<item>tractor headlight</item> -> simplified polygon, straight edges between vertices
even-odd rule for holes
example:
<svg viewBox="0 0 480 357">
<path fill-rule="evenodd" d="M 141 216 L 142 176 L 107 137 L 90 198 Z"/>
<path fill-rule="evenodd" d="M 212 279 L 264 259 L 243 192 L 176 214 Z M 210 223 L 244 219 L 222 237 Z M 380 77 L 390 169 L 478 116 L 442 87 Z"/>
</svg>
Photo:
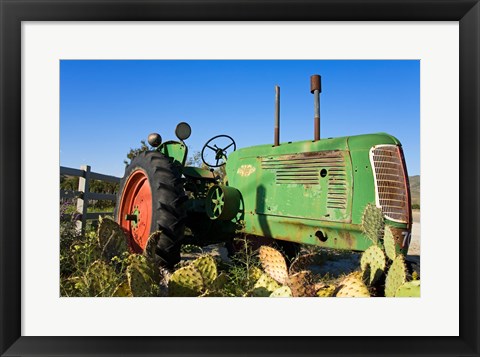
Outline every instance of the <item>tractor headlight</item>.
<svg viewBox="0 0 480 357">
<path fill-rule="evenodd" d="M 162 138 L 161 138 L 160 134 L 156 133 L 150 133 L 148 137 L 148 142 L 152 147 L 156 147 L 160 146 L 162 142 Z"/>
</svg>

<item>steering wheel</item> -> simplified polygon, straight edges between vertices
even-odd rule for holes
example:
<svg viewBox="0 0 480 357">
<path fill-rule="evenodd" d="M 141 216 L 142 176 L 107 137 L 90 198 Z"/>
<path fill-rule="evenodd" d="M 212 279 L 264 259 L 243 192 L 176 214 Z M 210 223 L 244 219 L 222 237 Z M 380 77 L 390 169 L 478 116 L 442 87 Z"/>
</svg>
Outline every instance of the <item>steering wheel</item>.
<svg viewBox="0 0 480 357">
<path fill-rule="evenodd" d="M 202 149 L 201 154 L 202 161 L 209 167 L 219 167 L 225 165 L 227 157 L 227 150 L 233 146 L 232 152 L 236 150 L 236 144 L 233 138 L 227 135 L 218 135 L 210 139 L 209 139 Z M 214 156 L 213 159 L 209 158 L 209 154 Z M 220 147 L 216 145 L 222 145 Z M 213 162 L 208 161 L 213 160 Z"/>
</svg>

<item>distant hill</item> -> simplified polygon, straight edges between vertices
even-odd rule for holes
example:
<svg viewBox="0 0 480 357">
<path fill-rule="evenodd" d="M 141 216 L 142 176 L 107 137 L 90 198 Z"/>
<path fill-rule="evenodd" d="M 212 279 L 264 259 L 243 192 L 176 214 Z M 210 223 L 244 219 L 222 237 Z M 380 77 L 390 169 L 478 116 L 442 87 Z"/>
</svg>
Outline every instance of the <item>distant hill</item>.
<svg viewBox="0 0 480 357">
<path fill-rule="evenodd" d="M 409 179 L 411 194 L 412 205 L 416 204 L 420 205 L 420 175 L 415 175 L 417 176 L 409 176 Z"/>
</svg>

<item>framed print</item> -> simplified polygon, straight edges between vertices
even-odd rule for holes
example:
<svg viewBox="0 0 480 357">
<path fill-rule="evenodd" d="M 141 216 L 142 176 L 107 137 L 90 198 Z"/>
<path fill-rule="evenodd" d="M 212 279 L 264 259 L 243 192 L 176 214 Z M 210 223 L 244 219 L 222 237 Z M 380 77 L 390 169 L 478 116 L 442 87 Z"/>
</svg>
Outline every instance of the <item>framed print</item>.
<svg viewBox="0 0 480 357">
<path fill-rule="evenodd" d="M 478 169 L 479 5 L 477 1 L 349 1 L 336 4 L 327 1 L 267 2 L 167 2 L 15 1 L 1 0 L 1 186 L 1 321 L 0 346 L 2 355 L 103 355 L 110 354 L 145 355 L 368 355 L 478 355 Z M 361 108 L 361 95 L 375 79 L 365 75 L 374 72 L 389 92 L 403 96 L 402 89 L 416 99 L 419 122 L 413 124 L 402 118 L 404 108 L 376 91 L 374 100 L 365 105 L 370 112 L 397 105 L 397 128 L 404 122 L 406 142 L 420 141 L 418 166 L 422 173 L 422 289 L 420 298 L 394 299 L 254 299 L 213 297 L 206 299 L 169 297 L 161 298 L 105 298 L 116 293 L 103 288 L 82 296 L 80 283 L 76 280 L 72 290 L 65 289 L 59 273 L 58 232 L 58 176 L 67 149 L 88 162 L 80 155 L 95 147 L 92 157 L 126 140 L 112 125 L 122 125 L 127 101 L 139 101 L 130 116 L 131 134 L 144 124 L 135 118 L 144 104 L 138 98 L 178 91 L 178 116 L 194 117 L 191 128 L 182 123 L 175 132 L 182 144 L 197 128 L 218 125 L 239 133 L 242 125 L 235 126 L 235 112 L 208 97 L 222 82 L 216 71 L 223 67 L 227 91 L 262 110 L 252 83 L 264 74 L 303 73 L 294 66 L 341 74 L 353 82 L 358 73 L 364 74 L 353 96 Z M 151 180 L 147 169 L 129 172 L 127 166 L 122 197 L 130 208 L 116 208 L 123 228 L 131 230 L 130 250 L 153 236 L 135 236 L 143 219 L 143 197 L 129 197 L 129 187 L 138 188 L 137 178 Z M 234 172 L 245 181 L 257 168 L 263 177 L 284 185 L 291 191 L 297 189 L 288 168 L 269 156 L 270 145 L 260 167 L 247 156 L 238 158 L 239 168 Z M 266 220 L 259 227 L 281 236 L 282 225 L 270 216 L 290 217 L 303 208 L 308 220 L 315 206 L 291 209 L 280 201 L 266 198 L 254 208 Z M 222 216 L 220 197 L 236 197 L 228 185 L 213 186 L 212 197 L 211 221 Z M 140 75 L 158 82 L 171 78 L 170 87 L 137 87 L 135 96 L 128 92 L 124 98 L 117 89 L 134 87 Z M 326 113 L 334 105 L 346 107 L 345 116 L 355 113 L 347 99 L 327 94 L 333 80 L 324 84 Z M 312 180 L 348 175 L 334 166 L 318 173 L 305 172 L 302 185 L 310 185 Z M 321 213 L 346 220 L 338 204 L 353 205 L 346 197 L 331 194 L 325 200 L 335 211 Z M 371 172 L 387 145 L 379 145 L 363 166 Z M 108 115 L 110 130 L 97 137 L 94 128 Z M 394 67 L 395 77 L 379 70 L 411 63 L 413 72 Z M 312 233 L 312 238 L 328 243 L 329 229 Z M 162 252 L 157 244 L 155 254 L 173 264 L 169 248 Z M 298 160 L 286 148 L 279 160 Z M 402 86 L 411 73 L 417 89 Z M 371 188 L 382 206 L 377 178 Z M 312 77 L 312 92 L 318 95 L 317 77 Z M 337 125 L 367 125 L 338 119 Z M 114 285 L 134 287 L 128 274 L 127 280 Z M 246 231 L 259 228 L 245 218 Z M 75 114 L 67 124 L 65 107 Z M 148 143 L 162 148 L 156 135 Z M 66 126 L 82 135 L 64 134 Z M 216 152 L 212 167 L 224 157 Z M 402 216 L 391 217 L 400 228 Z M 295 128 L 287 125 L 289 135 L 295 137 Z M 199 296 L 210 292 L 202 287 L 197 290 Z M 85 142 L 68 146 L 67 140 Z M 214 120 L 224 110 L 226 118 Z M 225 89 L 219 98 L 229 98 Z M 263 190 L 274 189 L 264 182 Z M 406 161 L 411 157 L 406 144 Z M 330 150 L 329 155 L 338 155 L 338 150 Z M 274 167 L 275 176 L 267 171 Z M 76 171 L 64 168 L 70 175 Z"/>
</svg>

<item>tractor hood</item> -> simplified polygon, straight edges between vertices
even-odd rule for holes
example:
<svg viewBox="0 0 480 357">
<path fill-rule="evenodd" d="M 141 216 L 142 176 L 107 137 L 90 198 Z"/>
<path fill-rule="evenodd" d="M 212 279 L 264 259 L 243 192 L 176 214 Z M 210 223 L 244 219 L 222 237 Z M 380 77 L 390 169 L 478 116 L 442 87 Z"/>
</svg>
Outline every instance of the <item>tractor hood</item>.
<svg viewBox="0 0 480 357">
<path fill-rule="evenodd" d="M 270 144 L 264 145 L 253 146 L 237 150 L 229 155 L 229 161 L 234 161 L 242 158 L 275 155 L 315 152 L 329 150 L 342 150 L 351 151 L 365 149 L 369 149 L 375 145 L 384 144 L 401 145 L 400 141 L 393 136 L 386 133 L 371 134 L 333 138 L 328 138 L 317 141 L 308 140 L 304 141 L 282 143 L 278 146 L 274 146 Z"/>
</svg>

